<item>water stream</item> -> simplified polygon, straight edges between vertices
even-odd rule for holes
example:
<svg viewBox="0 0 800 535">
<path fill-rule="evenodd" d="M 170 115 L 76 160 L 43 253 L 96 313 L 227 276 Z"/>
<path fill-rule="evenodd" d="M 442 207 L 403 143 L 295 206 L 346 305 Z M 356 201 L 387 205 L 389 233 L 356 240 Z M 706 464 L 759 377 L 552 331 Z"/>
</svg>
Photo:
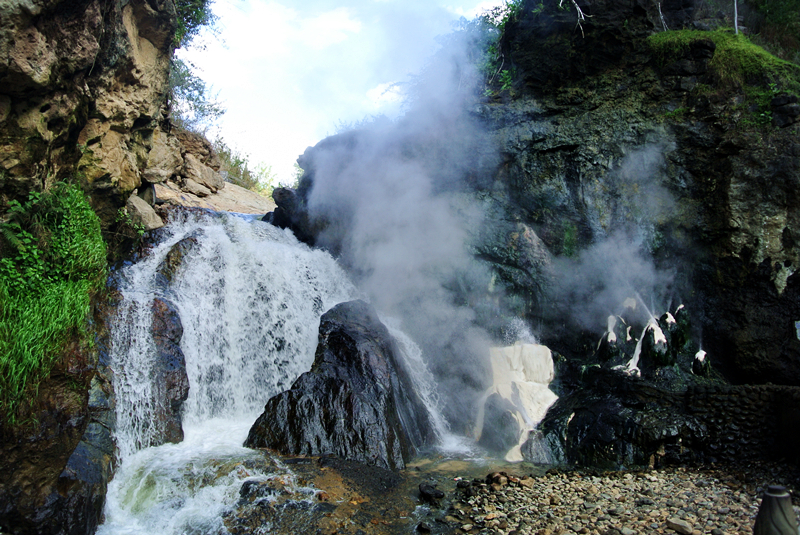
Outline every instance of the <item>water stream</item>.
<svg viewBox="0 0 800 535">
<path fill-rule="evenodd" d="M 260 222 L 231 215 L 187 214 L 167 228 L 163 238 L 144 259 L 123 269 L 117 276 L 123 299 L 113 328 L 112 359 L 117 400 L 117 438 L 119 468 L 109 487 L 102 534 L 226 533 L 220 513 L 234 502 L 244 479 L 272 477 L 246 461 L 259 454 L 241 446 L 249 429 L 269 398 L 287 387 L 312 364 L 320 316 L 333 305 L 357 297 L 358 293 L 330 254 L 311 249 L 298 242 L 291 233 Z M 152 301 L 156 296 L 170 301 L 178 311 L 184 328 L 181 344 L 190 385 L 189 396 L 183 406 L 184 442 L 147 448 L 160 431 L 152 416 L 155 409 L 153 374 Z M 194 238 L 170 283 L 166 285 L 158 270 L 173 245 L 188 238 Z"/>
<path fill-rule="evenodd" d="M 290 387 L 298 376 L 309 369 L 313 361 L 321 315 L 337 303 L 363 297 L 329 254 L 300 244 L 290 232 L 250 218 L 227 214 L 185 212 L 163 230 L 159 241 L 144 258 L 118 271 L 115 278 L 122 298 L 112 329 L 112 364 L 117 405 L 118 468 L 108 490 L 104 522 L 98 534 L 227 534 L 225 519 L 238 499 L 243 483 L 278 481 L 297 495 L 312 498 L 317 491 L 292 482 L 295 474 L 279 460 L 241 446 L 268 398 Z M 190 392 L 182 407 L 184 439 L 181 443 L 152 446 L 163 432 L 155 415 L 160 408 L 154 356 L 158 352 L 152 336 L 153 299 L 168 300 L 178 312 L 184 330 L 180 343 L 185 359 Z M 395 338 L 416 390 L 430 412 L 444 457 L 471 458 L 482 456 L 471 439 L 453 436 L 441 414 L 435 383 L 416 344 L 402 332 L 399 320 L 381 317 Z M 266 522 L 257 531 L 267 533 L 273 528 Z M 171 272 L 163 267 L 170 262 L 177 265 Z"/>
</svg>

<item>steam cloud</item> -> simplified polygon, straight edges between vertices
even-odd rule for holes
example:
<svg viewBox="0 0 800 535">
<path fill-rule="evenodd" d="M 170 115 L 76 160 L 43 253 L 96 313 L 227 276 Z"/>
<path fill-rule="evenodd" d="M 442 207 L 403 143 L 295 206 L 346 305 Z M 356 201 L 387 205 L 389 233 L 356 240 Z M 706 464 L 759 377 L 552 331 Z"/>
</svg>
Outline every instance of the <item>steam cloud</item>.
<svg viewBox="0 0 800 535">
<path fill-rule="evenodd" d="M 380 119 L 358 129 L 327 138 L 301 159 L 312 185 L 307 198 L 311 219 L 326 224 L 316 243 L 336 252 L 378 311 L 401 320 L 401 327 L 421 346 L 446 402 L 445 415 L 458 431 L 471 423 L 475 396 L 487 387 L 491 374 L 488 364 L 490 336 L 476 324 L 467 289 L 485 293 L 491 278 L 488 270 L 467 251 L 472 231 L 484 223 L 481 209 L 471 191 L 496 172 L 499 159 L 487 134 L 469 110 L 475 76 L 462 43 L 449 42 L 412 89 L 416 98 L 404 117 L 395 122 Z M 587 328 L 604 328 L 607 314 L 620 311 L 624 299 L 640 294 L 645 301 L 661 302 L 670 293 L 671 274 L 656 268 L 647 246 L 652 244 L 658 223 L 668 217 L 673 202 L 670 193 L 660 185 L 667 145 L 650 145 L 630 152 L 612 178 L 617 188 L 629 192 L 615 209 L 614 230 L 573 259 L 556 259 L 552 278 L 555 299 L 569 304 L 569 313 Z"/>
<path fill-rule="evenodd" d="M 328 224 L 316 243 L 338 252 L 374 305 L 381 312 L 401 320 L 403 329 L 421 346 L 446 402 L 445 413 L 451 423 L 467 423 L 472 416 L 472 394 L 483 389 L 488 378 L 488 335 L 474 324 L 474 312 L 467 306 L 454 302 L 454 286 L 487 285 L 490 277 L 467 252 L 468 225 L 481 225 L 481 210 L 464 194 L 465 184 L 476 177 L 476 171 L 494 165 L 494 156 L 477 122 L 465 110 L 470 88 L 463 82 L 471 76 L 468 64 L 457 48 L 452 47 L 416 86 L 416 100 L 405 116 L 395 123 L 378 120 L 363 128 L 326 139 L 313 150 L 304 166 L 314 181 L 307 200 L 311 218 Z"/>
<path fill-rule="evenodd" d="M 554 261 L 552 278 L 554 298 L 567 306 L 569 315 L 583 327 L 593 331 L 604 331 L 608 314 L 619 314 L 627 298 L 639 299 L 655 316 L 663 313 L 670 304 L 673 291 L 674 272 L 668 269 L 658 269 L 651 252 L 659 240 L 658 225 L 665 222 L 675 208 L 673 195 L 660 183 L 665 171 L 664 153 L 671 149 L 669 145 L 651 144 L 633 151 L 624 158 L 619 168 L 610 176 L 610 183 L 615 185 L 624 200 L 617 208 L 612 232 L 583 251 L 575 258 L 559 258 Z M 642 317 L 629 319 L 647 321 L 646 313 L 642 310 Z"/>
</svg>

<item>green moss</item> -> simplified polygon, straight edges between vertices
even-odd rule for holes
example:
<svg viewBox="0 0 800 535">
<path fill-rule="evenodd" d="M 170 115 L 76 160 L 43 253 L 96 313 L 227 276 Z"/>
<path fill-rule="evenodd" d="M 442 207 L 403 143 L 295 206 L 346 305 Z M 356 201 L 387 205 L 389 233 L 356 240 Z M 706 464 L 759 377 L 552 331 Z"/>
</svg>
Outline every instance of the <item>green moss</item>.
<svg viewBox="0 0 800 535">
<path fill-rule="evenodd" d="M 11 201 L 7 221 L 0 225 L 0 336 L 0 413 L 4 414 L 4 423 L 14 425 L 17 407 L 24 398 L 34 392 L 39 381 L 47 376 L 69 341 L 86 334 L 81 328 L 86 323 L 92 293 L 101 287 L 106 275 L 106 247 L 100 232 L 100 223 L 78 186 L 59 184 L 45 194 L 32 193 L 25 203 Z"/>
<path fill-rule="evenodd" d="M 713 85 L 699 84 L 695 89 L 694 94 L 708 94 L 733 91 L 739 91 L 744 94 L 745 100 L 739 108 L 744 112 L 739 123 L 746 127 L 762 127 L 771 124 L 770 100 L 781 92 L 800 94 L 800 67 L 774 56 L 741 34 L 737 35 L 728 30 L 708 31 L 681 30 L 658 33 L 650 36 L 647 41 L 661 66 L 668 65 L 685 57 L 693 42 L 710 38 L 717 47 L 708 65 L 709 76 L 705 80 Z"/>
<path fill-rule="evenodd" d="M 578 244 L 578 230 L 576 225 L 571 222 L 566 222 L 564 225 L 562 243 L 562 255 L 569 257 L 576 255 Z"/>
<path fill-rule="evenodd" d="M 679 118 L 685 115 L 689 110 L 685 107 L 680 107 L 674 110 L 663 113 L 664 118 L 674 119 Z"/>
<path fill-rule="evenodd" d="M 708 67 L 717 82 L 725 86 L 763 84 L 771 82 L 786 85 L 781 89 L 797 91 L 800 87 L 800 67 L 776 57 L 752 42 L 742 34 L 737 35 L 728 30 L 709 31 L 680 30 L 663 32 L 651 35 L 648 39 L 649 44 L 661 65 L 667 65 L 683 57 L 693 42 L 705 39 L 711 39 L 716 45 L 714 56 L 709 62 Z"/>
</svg>

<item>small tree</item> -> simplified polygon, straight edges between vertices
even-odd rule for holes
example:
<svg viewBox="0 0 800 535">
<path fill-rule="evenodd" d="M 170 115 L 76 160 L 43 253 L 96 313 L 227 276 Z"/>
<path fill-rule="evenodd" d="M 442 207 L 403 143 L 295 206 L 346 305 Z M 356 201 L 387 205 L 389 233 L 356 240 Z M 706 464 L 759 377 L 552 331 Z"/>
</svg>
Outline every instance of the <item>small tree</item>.
<svg viewBox="0 0 800 535">
<path fill-rule="evenodd" d="M 177 27 L 173 43 L 176 48 L 187 46 L 200 32 L 204 28 L 212 28 L 217 21 L 217 17 L 212 13 L 211 6 L 214 0 L 175 0 L 176 9 L 178 16 Z"/>
<path fill-rule="evenodd" d="M 195 74 L 191 65 L 178 58 L 173 57 L 170 64 L 169 93 L 171 106 L 170 115 L 173 124 L 181 128 L 202 134 L 226 112 L 223 106 L 210 91 L 205 82 Z"/>
</svg>

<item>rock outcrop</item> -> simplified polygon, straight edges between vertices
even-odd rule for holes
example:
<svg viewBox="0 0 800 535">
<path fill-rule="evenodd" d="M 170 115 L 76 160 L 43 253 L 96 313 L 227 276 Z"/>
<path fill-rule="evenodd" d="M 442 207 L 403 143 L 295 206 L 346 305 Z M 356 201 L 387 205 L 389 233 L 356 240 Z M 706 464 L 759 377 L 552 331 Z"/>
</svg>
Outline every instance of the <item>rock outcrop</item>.
<svg viewBox="0 0 800 535">
<path fill-rule="evenodd" d="M 800 384 L 800 343 L 793 326 L 800 313 L 797 274 L 800 251 L 795 243 L 800 207 L 793 192 L 800 177 L 800 150 L 796 125 L 754 127 L 744 107 L 729 103 L 745 99 L 740 89 L 722 86 L 708 66 L 716 53 L 714 43 L 700 33 L 682 55 L 665 62 L 656 58 L 645 38 L 663 27 L 651 3 L 594 2 L 582 32 L 573 32 L 574 14 L 545 8 L 540 14 L 527 2 L 504 40 L 504 48 L 517 69 L 525 94 L 510 103 L 488 104 L 482 111 L 506 160 L 494 189 L 505 193 L 505 210 L 529 224 L 553 254 L 580 258 L 582 249 L 603 242 L 624 229 L 659 269 L 677 274 L 660 284 L 688 306 L 713 364 L 735 382 Z M 691 4 L 664 5 L 664 14 L 668 28 L 684 28 L 698 15 Z M 563 333 L 556 328 L 544 340 L 567 354 L 570 348 L 553 340 Z M 552 324 L 559 323 L 569 310 L 556 306 Z M 754 87 L 767 88 L 767 80 L 750 80 Z M 702 87 L 716 87 L 719 95 L 703 93 Z M 775 101 L 776 106 L 791 101 L 789 97 Z M 569 328 L 580 331 L 580 322 Z"/>
<path fill-rule="evenodd" d="M 288 455 L 314 455 L 331 454 L 343 458 L 394 470 L 402 469 L 410 458 L 435 438 L 427 410 L 417 396 L 395 342 L 372 308 L 362 300 L 338 304 L 322 316 L 315 359 L 310 371 L 301 375 L 289 390 L 275 396 L 268 401 L 262 414 L 250 430 L 245 446 L 255 448 L 269 448 Z"/>
<path fill-rule="evenodd" d="M 6 533 L 64 534 L 93 532 L 101 519 L 107 483 L 113 468 L 115 449 L 111 435 L 115 419 L 115 407 L 110 375 L 107 365 L 105 316 L 98 305 L 93 330 L 99 342 L 95 345 L 71 343 L 62 359 L 39 385 L 37 398 L 31 401 L 20 424 L 14 427 L 0 426 L 0 469 L 3 474 L 0 484 L 0 528 Z"/>
<path fill-rule="evenodd" d="M 153 445 L 160 445 L 167 442 L 176 443 L 183 441 L 182 421 L 180 409 L 189 392 L 189 384 L 184 355 L 179 344 L 184 331 L 178 312 L 173 304 L 163 298 L 155 298 L 152 305 L 153 312 L 152 333 L 156 351 L 154 371 L 155 375 L 155 425 L 160 431 Z"/>
<path fill-rule="evenodd" d="M 0 183 L 1 203 L 47 187 L 54 181 L 79 178 L 85 190 L 91 193 L 94 206 L 105 223 L 111 222 L 131 192 L 140 185 L 154 131 L 163 118 L 167 79 L 176 19 L 175 5 L 167 0 L 112 3 L 95 0 L 72 2 L 53 0 L 36 0 L 23 4 L 6 2 L 1 9 L 0 54 L 10 59 L 0 67 L 0 101 L 4 102 L 0 125 L 3 178 Z"/>
</svg>

